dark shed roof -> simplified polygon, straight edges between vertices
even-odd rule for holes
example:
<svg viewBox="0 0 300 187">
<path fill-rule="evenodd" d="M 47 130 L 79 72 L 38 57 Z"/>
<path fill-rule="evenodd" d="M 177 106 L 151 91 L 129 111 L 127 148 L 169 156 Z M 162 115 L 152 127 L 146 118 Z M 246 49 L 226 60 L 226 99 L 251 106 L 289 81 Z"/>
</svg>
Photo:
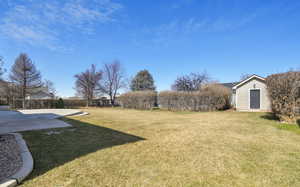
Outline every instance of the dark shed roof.
<svg viewBox="0 0 300 187">
<path fill-rule="evenodd" d="M 220 84 L 230 89 L 234 88 L 233 87 L 239 83 L 240 82 L 233 82 L 229 83 L 222 83 Z"/>
</svg>

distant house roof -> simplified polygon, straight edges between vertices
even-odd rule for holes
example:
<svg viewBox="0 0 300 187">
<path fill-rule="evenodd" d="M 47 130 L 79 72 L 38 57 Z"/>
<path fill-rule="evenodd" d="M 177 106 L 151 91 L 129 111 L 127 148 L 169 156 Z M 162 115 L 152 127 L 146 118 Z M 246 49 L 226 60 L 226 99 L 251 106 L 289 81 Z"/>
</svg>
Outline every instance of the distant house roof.
<svg viewBox="0 0 300 187">
<path fill-rule="evenodd" d="M 233 89 L 234 86 L 240 83 L 238 82 L 233 82 L 229 83 L 221 83 L 221 86 L 222 84 L 225 88 L 226 87 L 230 89 Z"/>
<path fill-rule="evenodd" d="M 40 91 L 33 93 L 28 96 L 30 99 L 47 99 L 52 98 L 55 96 L 51 93 L 43 91 L 45 90 L 40 90 Z"/>
</svg>

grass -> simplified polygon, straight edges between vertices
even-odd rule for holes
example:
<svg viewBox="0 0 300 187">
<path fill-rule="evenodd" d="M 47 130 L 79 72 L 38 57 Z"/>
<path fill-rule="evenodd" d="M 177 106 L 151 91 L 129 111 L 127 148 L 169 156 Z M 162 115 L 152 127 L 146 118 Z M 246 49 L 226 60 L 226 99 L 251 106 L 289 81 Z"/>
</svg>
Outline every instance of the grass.
<svg viewBox="0 0 300 187">
<path fill-rule="evenodd" d="M 280 120 L 276 118 L 272 115 L 268 113 L 266 114 L 265 114 L 261 117 L 263 118 L 274 121 L 274 122 L 278 122 L 279 123 L 273 123 L 272 125 L 279 129 L 286 130 L 294 132 L 298 134 L 300 134 L 300 118 L 298 119 L 296 123 L 298 124 L 292 124 L 280 123 L 277 121 Z"/>
<path fill-rule="evenodd" d="M 28 179 L 24 182 L 23 186 L 142 186 L 300 186 L 300 137 L 297 129 L 282 130 L 278 122 L 266 118 L 264 113 L 211 112 L 203 113 L 187 113 L 160 111 L 143 111 L 105 108 L 103 109 L 89 109 L 90 115 L 79 117 L 71 117 L 62 119 L 72 124 L 73 128 L 68 128 L 27 132 L 23 133 L 35 160 L 35 169 Z M 48 131 L 57 132 L 48 136 Z"/>
<path fill-rule="evenodd" d="M 283 130 L 286 130 L 294 132 L 300 135 L 300 130 L 299 126 L 295 125 L 280 124 L 276 127 Z"/>
</svg>

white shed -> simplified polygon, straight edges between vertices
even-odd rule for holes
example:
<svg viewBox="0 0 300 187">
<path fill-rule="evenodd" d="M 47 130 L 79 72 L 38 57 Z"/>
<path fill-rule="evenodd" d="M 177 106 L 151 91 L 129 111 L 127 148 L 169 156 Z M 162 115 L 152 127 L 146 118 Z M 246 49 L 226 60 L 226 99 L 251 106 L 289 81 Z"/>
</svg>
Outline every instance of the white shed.
<svg viewBox="0 0 300 187">
<path fill-rule="evenodd" d="M 233 92 L 232 99 L 234 107 L 239 111 L 270 111 L 271 109 L 271 105 L 270 100 L 268 94 L 267 87 L 265 83 L 265 78 L 261 77 L 257 75 L 253 75 L 248 78 L 236 84 L 232 89 Z"/>
</svg>

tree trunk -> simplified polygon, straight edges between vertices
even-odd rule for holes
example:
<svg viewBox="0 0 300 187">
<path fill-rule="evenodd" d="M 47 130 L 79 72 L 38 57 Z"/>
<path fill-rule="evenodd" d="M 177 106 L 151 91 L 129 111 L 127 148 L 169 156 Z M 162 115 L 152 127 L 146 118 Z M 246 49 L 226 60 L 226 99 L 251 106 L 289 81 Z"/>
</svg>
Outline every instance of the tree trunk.
<svg viewBox="0 0 300 187">
<path fill-rule="evenodd" d="M 26 104 L 25 101 L 26 103 L 26 98 L 24 96 L 22 100 L 22 105 L 23 109 L 26 109 Z"/>
<path fill-rule="evenodd" d="M 114 107 L 114 103 L 115 105 L 113 97 L 111 96 L 110 95 L 110 99 L 112 107 Z"/>
<path fill-rule="evenodd" d="M 27 83 L 27 79 L 25 77 L 26 77 L 26 73 L 24 70 L 24 79 L 23 82 L 24 80 L 23 85 L 23 91 L 22 89 L 23 93 L 22 94 L 23 98 L 22 98 L 23 100 L 22 103 L 23 101 L 22 106 L 23 104 L 23 109 L 26 109 L 26 102 L 25 104 L 26 100 L 26 95 Z"/>
<path fill-rule="evenodd" d="M 90 101 L 91 100 L 87 99 L 86 107 L 88 108 L 89 106 Z"/>
</svg>

